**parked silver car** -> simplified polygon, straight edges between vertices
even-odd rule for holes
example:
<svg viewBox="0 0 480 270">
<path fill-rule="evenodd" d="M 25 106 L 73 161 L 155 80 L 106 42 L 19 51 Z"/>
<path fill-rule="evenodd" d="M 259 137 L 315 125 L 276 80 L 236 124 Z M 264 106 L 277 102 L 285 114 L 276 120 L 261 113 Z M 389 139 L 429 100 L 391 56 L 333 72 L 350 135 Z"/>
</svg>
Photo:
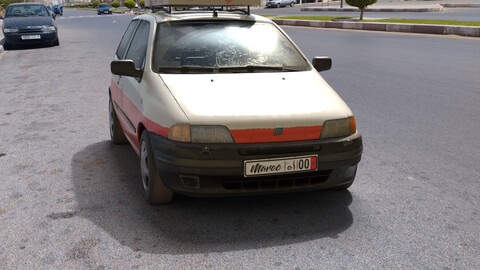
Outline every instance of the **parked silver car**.
<svg viewBox="0 0 480 270">
<path fill-rule="evenodd" d="M 266 7 L 275 7 L 277 8 L 284 7 L 288 6 L 293 7 L 295 3 L 295 1 L 291 0 L 270 0 L 266 2 Z"/>
</svg>

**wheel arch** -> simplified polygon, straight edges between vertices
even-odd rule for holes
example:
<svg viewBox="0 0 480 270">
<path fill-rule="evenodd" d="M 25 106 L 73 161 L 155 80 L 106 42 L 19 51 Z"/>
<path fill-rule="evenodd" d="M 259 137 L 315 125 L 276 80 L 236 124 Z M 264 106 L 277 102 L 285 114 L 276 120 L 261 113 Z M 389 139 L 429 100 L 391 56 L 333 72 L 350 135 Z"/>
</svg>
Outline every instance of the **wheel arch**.
<svg viewBox="0 0 480 270">
<path fill-rule="evenodd" d="M 138 130 L 137 135 L 138 144 L 140 145 L 141 136 L 144 130 L 146 130 L 146 128 L 142 122 L 139 122 L 137 130 Z"/>
</svg>

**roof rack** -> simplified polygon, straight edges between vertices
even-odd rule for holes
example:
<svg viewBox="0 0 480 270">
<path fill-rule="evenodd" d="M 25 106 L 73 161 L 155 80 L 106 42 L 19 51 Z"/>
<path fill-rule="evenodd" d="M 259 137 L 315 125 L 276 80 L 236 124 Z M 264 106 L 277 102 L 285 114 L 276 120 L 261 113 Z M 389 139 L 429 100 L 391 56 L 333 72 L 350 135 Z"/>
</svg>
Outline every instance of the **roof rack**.
<svg viewBox="0 0 480 270">
<path fill-rule="evenodd" d="M 249 7 L 248 5 L 246 9 L 237 8 L 233 9 L 224 9 L 224 7 L 220 7 L 218 10 L 219 7 L 211 7 L 213 6 L 206 7 L 204 7 L 208 9 L 194 9 L 198 7 L 196 6 L 153 6 L 152 9 L 152 13 L 161 12 L 165 12 L 169 14 L 178 13 L 189 13 L 197 11 L 213 11 L 214 17 L 216 17 L 219 11 L 227 12 L 232 13 L 237 13 L 246 15 L 250 15 L 250 5 Z"/>
<path fill-rule="evenodd" d="M 248 8 L 245 10 L 236 8 L 232 10 L 225 10 L 231 12 L 240 12 L 249 16 L 250 12 L 250 5 L 261 5 L 261 0 L 145 0 L 145 6 L 148 6 L 152 8 L 152 12 L 160 11 L 164 11 L 172 15 L 173 10 L 180 8 L 184 10 L 187 8 L 203 7 L 209 10 L 213 10 L 214 17 L 218 16 L 217 15 L 217 7 L 221 7 L 223 11 L 223 7 L 232 7 L 245 6 Z"/>
</svg>

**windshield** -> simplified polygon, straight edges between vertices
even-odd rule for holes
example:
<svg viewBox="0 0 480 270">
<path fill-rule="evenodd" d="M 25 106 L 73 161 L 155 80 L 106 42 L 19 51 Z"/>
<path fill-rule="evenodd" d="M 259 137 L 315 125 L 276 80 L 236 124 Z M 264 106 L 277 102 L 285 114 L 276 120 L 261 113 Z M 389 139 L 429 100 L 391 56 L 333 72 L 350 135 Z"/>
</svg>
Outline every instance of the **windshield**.
<svg viewBox="0 0 480 270">
<path fill-rule="evenodd" d="M 203 22 L 173 22 L 161 23 L 157 29 L 153 60 L 153 70 L 157 72 L 182 73 L 192 72 L 197 73 L 220 72 L 244 72 L 297 71 L 309 70 L 310 66 L 301 54 L 283 34 L 271 24 L 240 21 L 205 21 Z"/>
<path fill-rule="evenodd" d="M 106 4 L 99 4 L 98 7 L 101 8 L 107 8 L 110 7 Z"/>
<path fill-rule="evenodd" d="M 5 14 L 5 17 L 16 16 L 26 17 L 33 16 L 49 16 L 49 14 L 45 7 L 42 5 L 17 5 L 13 6 L 8 6 Z"/>
</svg>

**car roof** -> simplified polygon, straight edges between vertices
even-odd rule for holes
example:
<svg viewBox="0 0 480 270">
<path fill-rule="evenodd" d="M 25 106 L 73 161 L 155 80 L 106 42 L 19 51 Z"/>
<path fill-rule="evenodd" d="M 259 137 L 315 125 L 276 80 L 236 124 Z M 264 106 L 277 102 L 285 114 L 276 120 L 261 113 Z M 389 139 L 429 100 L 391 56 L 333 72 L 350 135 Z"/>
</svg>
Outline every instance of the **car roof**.
<svg viewBox="0 0 480 270">
<path fill-rule="evenodd" d="M 44 4 L 42 3 L 26 2 L 24 3 L 13 3 L 8 5 L 11 6 L 15 6 L 30 5 L 39 5 L 44 6 Z"/>
<path fill-rule="evenodd" d="M 144 19 L 148 20 L 153 18 L 156 22 L 175 21 L 203 21 L 207 20 L 218 21 L 232 20 L 249 21 L 253 21 L 270 22 L 272 21 L 261 16 L 254 15 L 246 13 L 241 11 L 237 12 L 227 11 L 216 11 L 215 13 L 212 11 L 192 11 L 178 12 L 170 13 L 161 11 L 161 12 L 143 14 L 136 17 L 133 19 Z M 218 14 L 215 17 L 214 14 Z"/>
</svg>

